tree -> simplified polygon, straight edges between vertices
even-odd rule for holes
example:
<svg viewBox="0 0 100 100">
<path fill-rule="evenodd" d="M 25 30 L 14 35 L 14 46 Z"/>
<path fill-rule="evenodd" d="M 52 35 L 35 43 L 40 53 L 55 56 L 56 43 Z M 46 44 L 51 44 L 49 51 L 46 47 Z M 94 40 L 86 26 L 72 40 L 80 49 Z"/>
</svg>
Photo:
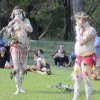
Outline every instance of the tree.
<svg viewBox="0 0 100 100">
<path fill-rule="evenodd" d="M 70 0 L 62 0 L 65 10 L 65 18 L 64 31 L 62 37 L 63 40 L 67 40 L 69 38 L 69 34 L 71 34 L 71 9 Z"/>
<path fill-rule="evenodd" d="M 63 32 L 63 36 L 62 37 L 63 40 L 68 40 L 69 38 L 71 39 L 70 37 L 74 38 L 72 36 L 74 36 L 73 33 L 75 33 L 72 31 L 74 29 L 74 26 L 75 26 L 74 21 L 71 19 L 73 15 L 74 16 L 76 12 L 78 12 L 78 11 L 84 11 L 85 9 L 84 9 L 84 0 L 62 0 L 65 9 L 65 25 L 64 25 L 64 32 Z M 72 30 L 71 29 L 72 29 Z"/>
<path fill-rule="evenodd" d="M 8 1 L 6 0 L 2 0 L 0 3 L 0 10 L 1 14 L 0 19 L 0 29 L 1 29 L 7 25 L 8 23 L 8 18 L 6 9 L 8 9 Z"/>
<path fill-rule="evenodd" d="M 75 25 L 75 18 L 74 17 L 75 13 L 79 12 L 80 11 L 85 11 L 85 4 L 84 0 L 72 0 L 71 5 L 72 8 L 71 9 L 72 13 L 71 14 L 72 19 L 71 20 L 71 27 L 73 35 L 71 36 L 73 36 L 73 40 L 75 40 L 75 37 L 74 39 L 75 35 L 75 29 L 74 31 Z"/>
<path fill-rule="evenodd" d="M 43 38 L 48 39 L 50 39 L 50 37 L 54 37 L 52 38 L 56 40 L 61 40 L 62 37 L 62 40 L 74 40 L 75 34 L 74 29 L 75 23 L 74 16 L 77 11 L 86 11 L 90 16 L 92 25 L 96 27 L 97 33 L 99 33 L 100 35 L 100 19 L 98 13 L 99 15 L 100 8 L 100 4 L 99 2 L 100 0 L 0 0 L 0 28 L 7 25 L 6 21 L 7 22 L 4 17 L 9 21 L 10 19 L 10 15 L 14 6 L 18 5 L 24 8 L 26 8 L 25 9 L 27 13 L 27 18 L 28 16 L 31 20 L 31 21 L 33 24 L 34 32 L 29 36 L 33 39 L 37 39 L 40 35 L 40 34 L 45 33 L 45 35 L 43 35 Z M 38 30 L 38 26 L 39 28 L 39 33 Z M 48 24 L 51 23 L 50 25 Z M 51 20 L 52 18 L 52 22 Z M 4 24 L 6 25 L 3 25 Z M 36 33 L 38 34 L 35 34 Z"/>
</svg>

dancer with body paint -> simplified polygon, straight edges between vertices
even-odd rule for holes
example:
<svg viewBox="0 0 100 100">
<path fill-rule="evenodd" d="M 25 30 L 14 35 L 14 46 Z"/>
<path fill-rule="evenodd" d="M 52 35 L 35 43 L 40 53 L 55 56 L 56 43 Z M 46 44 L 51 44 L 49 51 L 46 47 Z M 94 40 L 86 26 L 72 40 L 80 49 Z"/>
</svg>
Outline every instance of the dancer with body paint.
<svg viewBox="0 0 100 100">
<path fill-rule="evenodd" d="M 28 50 L 28 43 L 27 34 L 28 32 L 32 32 L 33 30 L 31 25 L 29 19 L 26 18 L 26 16 L 25 11 L 18 6 L 14 7 L 14 8 L 11 15 L 12 21 L 9 22 L 8 26 L 9 26 L 7 30 L 8 32 L 11 36 L 13 40 L 10 45 L 10 49 L 12 64 L 13 62 L 14 72 L 13 71 L 14 76 L 16 85 L 16 89 L 17 89 L 15 93 L 15 95 L 16 95 L 22 92 L 26 92 L 22 89 L 22 82 L 24 78 L 24 75 L 26 71 L 25 71 L 27 66 L 27 62 Z"/>
<path fill-rule="evenodd" d="M 76 59 L 74 67 L 73 77 L 74 81 L 74 96 L 73 100 L 79 100 L 80 93 L 81 83 L 81 77 L 84 80 L 85 86 L 86 100 L 90 100 L 91 99 L 92 87 L 90 80 L 90 78 L 92 71 L 95 67 L 96 63 L 96 59 L 95 54 L 94 45 L 96 34 L 96 30 L 92 27 L 90 25 L 88 21 L 89 17 L 85 12 L 79 12 L 75 14 L 76 24 L 76 28 L 75 26 L 76 32 L 76 38 L 75 49 Z"/>
</svg>

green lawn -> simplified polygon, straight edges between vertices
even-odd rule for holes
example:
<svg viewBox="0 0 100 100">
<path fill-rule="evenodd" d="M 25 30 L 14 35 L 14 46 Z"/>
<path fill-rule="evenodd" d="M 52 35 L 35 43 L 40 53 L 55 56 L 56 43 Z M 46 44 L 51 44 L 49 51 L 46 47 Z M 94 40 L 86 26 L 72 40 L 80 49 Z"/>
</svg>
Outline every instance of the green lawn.
<svg viewBox="0 0 100 100">
<path fill-rule="evenodd" d="M 71 78 L 71 74 L 73 70 L 73 68 L 71 67 L 65 68 L 67 67 L 56 68 L 53 63 L 53 58 L 50 56 L 59 45 L 57 44 L 61 44 L 57 42 L 51 43 L 53 42 L 49 41 L 50 42 L 44 41 L 44 44 L 43 41 L 38 42 L 38 41 L 30 45 L 32 45 L 31 51 L 32 50 L 29 54 L 28 63 L 29 64 L 33 64 L 33 58 L 32 60 L 33 52 L 33 51 L 41 47 L 44 51 L 47 59 L 48 60 L 50 65 L 51 65 L 51 70 L 52 68 L 53 75 L 48 76 L 46 75 L 41 75 L 35 72 L 29 72 L 27 76 L 26 75 L 23 84 L 23 86 L 26 91 L 26 93 L 18 94 L 20 95 L 15 96 L 14 93 L 16 89 L 15 88 L 15 82 L 9 78 L 9 74 L 11 71 L 12 70 L 4 69 L 0 69 L 0 100 L 72 100 L 73 96 L 73 92 L 71 93 L 65 93 L 60 90 L 61 89 L 53 88 L 48 88 L 48 86 L 53 85 L 60 83 L 62 83 L 66 85 L 68 85 L 68 84 L 73 87 L 73 82 Z M 100 100 L 100 81 L 96 81 L 92 80 L 93 88 L 92 99 L 90 100 Z M 64 47 L 67 52 L 67 54 L 70 54 L 72 50 L 73 46 L 73 43 L 67 42 Z M 84 85 L 82 81 L 81 88 L 81 94 L 79 100 L 85 100 L 85 96 Z"/>
<path fill-rule="evenodd" d="M 60 90 L 61 89 L 53 88 L 48 88 L 48 86 L 57 84 L 58 83 L 62 83 L 67 85 L 68 83 L 71 86 L 73 86 L 73 80 L 72 82 L 71 77 L 70 75 L 73 69 L 74 68 L 68 67 L 70 68 L 57 68 L 53 66 L 52 65 L 52 69 L 53 75 L 48 76 L 46 75 L 41 75 L 35 72 L 34 73 L 32 72 L 28 72 L 28 73 L 27 77 L 26 75 L 24 81 L 23 86 L 26 91 L 26 93 L 23 93 L 16 96 L 14 95 L 15 89 L 15 84 L 13 79 L 12 81 L 9 77 L 10 70 L 6 69 L 0 69 L 0 77 L 1 75 L 0 80 L 0 100 L 72 100 L 73 94 L 74 93 L 65 93 Z M 92 80 L 93 88 L 92 99 L 90 100 L 100 100 L 100 81 L 96 81 Z M 85 98 L 84 85 L 82 81 L 81 95 L 79 100 L 85 100 Z"/>
</svg>

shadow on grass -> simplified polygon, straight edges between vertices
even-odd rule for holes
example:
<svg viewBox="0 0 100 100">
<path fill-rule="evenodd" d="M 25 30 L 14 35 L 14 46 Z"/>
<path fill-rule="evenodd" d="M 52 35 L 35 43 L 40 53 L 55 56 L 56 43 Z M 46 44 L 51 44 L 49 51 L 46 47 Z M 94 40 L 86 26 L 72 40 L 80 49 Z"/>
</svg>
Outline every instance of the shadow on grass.
<svg viewBox="0 0 100 100">
<path fill-rule="evenodd" d="M 30 90 L 32 91 L 27 91 L 27 94 L 34 94 L 32 93 L 37 94 L 37 93 L 44 94 L 64 94 L 68 93 L 69 94 L 68 92 L 60 91 L 51 91 L 39 90 L 35 91 L 37 90 L 34 91 Z M 74 92 L 69 92 L 72 93 Z"/>
</svg>

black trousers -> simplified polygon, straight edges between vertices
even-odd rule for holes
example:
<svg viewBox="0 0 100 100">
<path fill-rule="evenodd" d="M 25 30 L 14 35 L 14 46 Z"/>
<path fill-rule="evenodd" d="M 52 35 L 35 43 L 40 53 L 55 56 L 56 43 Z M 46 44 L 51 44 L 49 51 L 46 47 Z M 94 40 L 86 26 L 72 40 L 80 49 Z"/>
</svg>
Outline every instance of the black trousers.
<svg viewBox="0 0 100 100">
<path fill-rule="evenodd" d="M 63 56 L 65 57 L 55 57 L 54 60 L 55 65 L 58 65 L 59 62 L 59 66 L 63 66 L 64 63 L 68 64 L 69 62 L 68 56 Z"/>
</svg>

